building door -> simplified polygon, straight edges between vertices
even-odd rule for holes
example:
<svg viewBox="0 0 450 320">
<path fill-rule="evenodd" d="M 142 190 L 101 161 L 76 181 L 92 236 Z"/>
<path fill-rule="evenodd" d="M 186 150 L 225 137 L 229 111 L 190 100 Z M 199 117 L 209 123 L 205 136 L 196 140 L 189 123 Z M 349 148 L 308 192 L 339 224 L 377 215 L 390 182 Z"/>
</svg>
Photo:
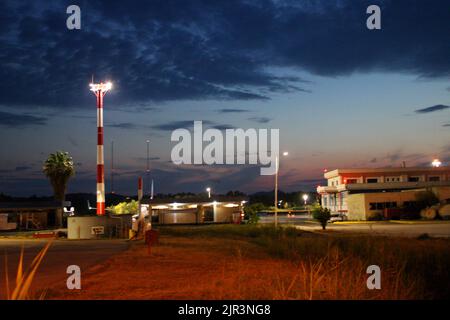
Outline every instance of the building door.
<svg viewBox="0 0 450 320">
<path fill-rule="evenodd" d="M 51 227 L 56 226 L 56 210 L 50 210 L 47 214 L 47 226 Z"/>
</svg>

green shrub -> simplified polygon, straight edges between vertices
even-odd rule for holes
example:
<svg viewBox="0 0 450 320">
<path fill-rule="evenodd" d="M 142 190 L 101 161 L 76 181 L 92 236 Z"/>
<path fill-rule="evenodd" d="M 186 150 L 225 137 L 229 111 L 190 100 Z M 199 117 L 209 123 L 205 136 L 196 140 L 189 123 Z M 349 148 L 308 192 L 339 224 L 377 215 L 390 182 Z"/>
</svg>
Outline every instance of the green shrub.
<svg viewBox="0 0 450 320">
<path fill-rule="evenodd" d="M 422 191 L 417 193 L 415 197 L 416 199 L 418 209 L 421 210 L 432 206 L 439 203 L 439 199 L 436 195 L 435 193 L 430 190 L 426 190 L 428 191 Z"/>
<path fill-rule="evenodd" d="M 122 202 L 114 206 L 108 207 L 109 210 L 114 214 L 137 214 L 139 210 L 138 203 L 138 201 L 134 200 L 129 201 L 131 202 Z"/>
<path fill-rule="evenodd" d="M 265 209 L 265 208 L 264 204 L 260 203 L 255 203 L 248 206 L 244 207 L 244 212 L 249 224 L 257 224 L 260 218 L 258 215 L 258 211 L 259 212 Z"/>
<path fill-rule="evenodd" d="M 384 216 L 383 218 L 383 213 L 381 212 L 372 212 L 368 215 L 367 220 L 370 221 L 379 221 L 383 220 Z"/>
<path fill-rule="evenodd" d="M 317 205 L 315 206 L 314 207 L 312 212 L 313 214 L 313 218 L 318 221 L 321 225 L 323 230 L 325 230 L 328 222 L 329 221 L 331 217 L 331 213 L 329 209 L 328 208 L 324 208 L 321 206 Z"/>
</svg>

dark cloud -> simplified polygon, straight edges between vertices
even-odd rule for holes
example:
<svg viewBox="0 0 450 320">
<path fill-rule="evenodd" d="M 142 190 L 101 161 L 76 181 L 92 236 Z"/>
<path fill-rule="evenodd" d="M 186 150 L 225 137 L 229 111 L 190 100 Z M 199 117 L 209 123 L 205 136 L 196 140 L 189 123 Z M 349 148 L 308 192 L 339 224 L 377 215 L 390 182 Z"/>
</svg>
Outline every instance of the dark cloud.
<svg viewBox="0 0 450 320">
<path fill-rule="evenodd" d="M 324 185 L 328 184 L 327 183 L 327 180 L 323 178 L 319 179 L 305 179 L 296 181 L 295 186 L 298 189 L 305 191 L 316 191 L 317 186 Z"/>
<path fill-rule="evenodd" d="M 250 112 L 250 110 L 244 109 L 227 108 L 223 108 L 225 109 L 221 109 L 217 110 L 217 112 L 222 113 L 241 113 Z"/>
<path fill-rule="evenodd" d="M 450 123 L 448 123 L 446 124 L 441 125 L 444 127 L 450 127 Z"/>
<path fill-rule="evenodd" d="M 47 121 L 47 118 L 37 116 L 22 114 L 18 114 L 0 111 L 0 126 L 11 127 L 23 127 L 41 125 L 45 125 Z"/>
<path fill-rule="evenodd" d="M 184 128 L 186 129 L 193 128 L 194 122 L 193 120 L 189 121 L 189 120 L 184 121 L 184 120 L 180 121 L 176 121 L 168 122 L 165 123 L 152 126 L 152 128 L 163 131 L 173 131 L 180 128 Z M 209 125 L 213 123 L 210 121 L 203 121 L 203 125 Z"/>
<path fill-rule="evenodd" d="M 450 108 L 449 106 L 443 105 L 437 105 L 429 107 L 428 107 L 416 110 L 414 111 L 417 113 L 421 113 L 421 114 L 425 113 L 429 113 L 439 111 L 445 110 Z"/>
<path fill-rule="evenodd" d="M 30 166 L 17 166 L 15 169 L 16 172 L 20 172 L 25 171 L 32 169 Z"/>
<path fill-rule="evenodd" d="M 138 161 L 147 161 L 147 158 L 145 157 L 135 157 L 134 159 Z M 162 159 L 159 157 L 149 157 L 148 161 L 149 160 L 152 161 L 156 161 Z"/>
<path fill-rule="evenodd" d="M 163 131 L 172 131 L 183 128 L 188 130 L 193 128 L 194 120 L 183 120 L 179 121 L 171 121 L 159 124 L 153 125 L 143 125 L 129 122 L 115 123 L 110 123 L 105 125 L 105 126 L 114 128 L 130 130 L 143 129 L 153 129 Z M 219 124 L 215 122 L 207 120 L 202 120 L 203 128 L 215 128 L 221 130 L 231 128 L 235 127 L 227 124 Z"/>
<path fill-rule="evenodd" d="M 265 117 L 250 117 L 252 118 L 248 118 L 248 120 L 253 121 L 259 123 L 268 123 L 273 120 L 273 119 Z"/>
<path fill-rule="evenodd" d="M 128 122 L 121 122 L 123 123 L 118 123 L 106 124 L 105 126 L 114 128 L 123 129 L 138 129 L 143 127 L 139 125 L 134 123 Z"/>
<path fill-rule="evenodd" d="M 165 123 L 152 126 L 153 129 L 155 129 L 163 131 L 173 131 L 177 129 L 189 129 L 193 128 L 194 124 L 194 120 L 188 121 L 189 120 L 183 121 L 185 120 L 181 121 L 177 121 L 167 122 Z M 203 120 L 202 123 L 203 129 L 208 128 L 214 128 L 219 130 L 223 130 L 227 129 L 234 128 L 234 126 L 226 124 L 219 124 L 212 121 L 207 120 Z"/>
<path fill-rule="evenodd" d="M 262 0 L 258 1 L 164 1 L 110 1 L 107 5 L 102 1 L 79 1 L 82 13 L 82 29 L 78 31 L 67 31 L 65 10 L 70 1 L 50 2 L 42 0 L 32 1 L 2 1 L 0 25 L 0 104 L 20 107 L 45 106 L 56 108 L 86 108 L 95 103 L 87 85 L 93 73 L 97 79 L 110 79 L 114 81 L 114 90 L 108 93 L 107 102 L 112 108 L 119 107 L 123 110 L 160 101 L 211 99 L 260 100 L 269 99 L 276 92 L 307 91 L 308 82 L 299 77 L 271 71 L 270 67 L 289 68 L 325 76 L 335 76 L 361 72 L 394 72 L 407 73 L 423 77 L 448 77 L 450 73 L 450 43 L 448 39 L 448 22 L 450 18 L 447 1 L 393 0 L 377 1 L 382 9 L 382 30 L 370 31 L 365 27 L 367 5 L 374 4 L 372 0 L 352 1 L 348 0 L 307 2 Z"/>
<path fill-rule="evenodd" d="M 233 129 L 236 128 L 235 126 L 226 124 L 217 124 L 210 126 L 211 128 L 219 130 Z"/>
</svg>

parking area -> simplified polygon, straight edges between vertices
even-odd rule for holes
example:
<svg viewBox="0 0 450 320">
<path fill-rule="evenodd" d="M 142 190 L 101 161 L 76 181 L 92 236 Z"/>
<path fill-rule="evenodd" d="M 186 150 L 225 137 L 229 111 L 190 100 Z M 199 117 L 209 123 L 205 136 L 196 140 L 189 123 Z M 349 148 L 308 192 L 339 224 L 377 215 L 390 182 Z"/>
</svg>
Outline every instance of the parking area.
<svg viewBox="0 0 450 320">
<path fill-rule="evenodd" d="M 338 231 L 349 232 L 366 233 L 391 236 L 416 237 L 425 234 L 429 235 L 431 237 L 450 237 L 450 221 L 432 221 L 428 222 L 422 221 L 390 221 L 382 222 L 359 222 L 355 223 L 349 222 L 336 222 L 328 226 L 329 229 Z M 307 230 L 313 228 L 312 226 L 300 226 L 301 229 Z M 317 229 L 321 228 L 316 227 Z"/>
<path fill-rule="evenodd" d="M 400 236 L 407 237 L 416 237 L 425 233 L 432 237 L 450 237 L 450 221 L 359 221 L 355 222 L 349 221 L 344 222 L 336 222 L 328 224 L 327 229 L 342 232 L 368 233 L 376 235 Z M 312 220 L 310 216 L 306 215 L 302 215 L 291 217 L 284 215 L 278 217 L 278 223 L 284 225 L 290 224 L 295 226 L 300 229 L 308 231 L 317 231 L 321 230 L 321 226 L 317 222 Z M 274 223 L 274 216 L 263 216 L 260 221 L 262 223 Z"/>
</svg>

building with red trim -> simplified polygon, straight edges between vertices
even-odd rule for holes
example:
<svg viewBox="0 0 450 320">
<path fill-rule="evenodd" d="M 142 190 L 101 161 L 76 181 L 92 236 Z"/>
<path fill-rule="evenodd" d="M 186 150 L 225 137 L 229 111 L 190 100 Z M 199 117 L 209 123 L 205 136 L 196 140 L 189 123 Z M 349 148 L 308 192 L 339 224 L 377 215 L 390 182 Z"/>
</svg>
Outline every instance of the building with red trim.
<svg viewBox="0 0 450 320">
<path fill-rule="evenodd" d="M 392 167 L 388 168 L 372 168 L 338 169 L 325 172 L 324 176 L 327 180 L 327 186 L 318 186 L 317 191 L 320 195 L 322 206 L 330 209 L 332 213 L 341 213 L 351 220 L 366 220 L 391 208 L 403 208 L 413 203 L 416 199 L 417 193 L 421 191 L 430 190 L 444 203 L 450 202 L 450 167 Z"/>
</svg>

